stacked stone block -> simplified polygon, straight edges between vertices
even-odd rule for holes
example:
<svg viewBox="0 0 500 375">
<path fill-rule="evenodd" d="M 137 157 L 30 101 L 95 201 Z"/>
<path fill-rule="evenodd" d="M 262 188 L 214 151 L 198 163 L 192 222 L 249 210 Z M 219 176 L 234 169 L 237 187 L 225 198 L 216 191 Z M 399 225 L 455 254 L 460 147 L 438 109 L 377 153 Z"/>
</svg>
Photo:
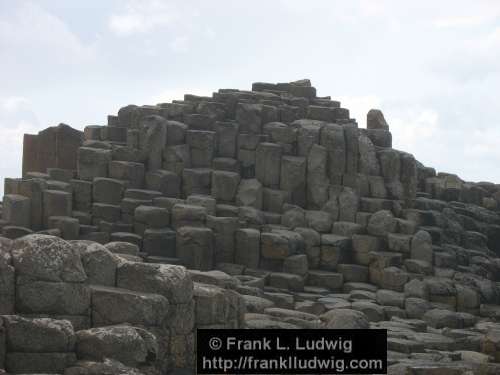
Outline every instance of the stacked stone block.
<svg viewBox="0 0 500 375">
<path fill-rule="evenodd" d="M 92 347 L 102 345 L 102 337 L 125 335 L 141 348 L 138 352 L 147 356 L 146 333 L 121 326 L 126 322 L 146 328 L 161 341 L 156 364 L 157 368 L 189 367 L 194 358 L 194 329 L 239 327 L 272 328 L 368 327 L 368 323 L 408 331 L 430 328 L 420 336 L 390 337 L 389 350 L 396 352 L 422 351 L 426 345 L 448 345 L 447 337 L 435 344 L 435 329 L 467 329 L 476 323 L 476 317 L 499 320 L 500 186 L 488 183 L 470 183 L 421 165 L 412 155 L 392 148 L 392 137 L 382 112 L 373 109 L 367 115 L 367 129 L 362 129 L 337 100 L 318 96 L 308 80 L 286 83 L 254 83 L 250 92 L 223 88 L 209 97 L 187 95 L 181 100 L 150 106 L 125 106 L 114 116 L 108 116 L 108 124 L 84 129 L 85 140 L 76 154 L 77 167 L 65 169 L 52 165 L 6 182 L 1 225 L 4 236 L 16 238 L 38 230 L 76 241 L 87 280 L 59 280 L 62 289 L 52 292 L 61 311 L 49 310 L 56 318 L 66 317 L 87 330 L 78 336 L 87 344 L 80 354 L 92 360 L 102 360 Z M 1 264 L 0 301 L 5 301 L 5 313 L 17 312 L 17 301 L 23 288 L 54 281 L 30 279 L 26 284 L 11 257 L 4 257 Z M 66 311 L 57 298 L 78 285 L 92 296 L 86 311 Z M 484 351 L 496 355 L 499 346 L 491 335 L 483 339 Z M 146 365 L 141 356 L 130 362 L 112 350 L 110 354 L 134 367 Z M 88 240 L 111 244 L 107 247 L 85 244 Z M 177 265 L 186 266 L 195 283 L 186 281 L 185 269 Z M 242 316 L 242 304 L 250 313 Z M 176 294 L 178 286 L 186 295 Z M 485 330 L 478 326 L 474 334 Z"/>
<path fill-rule="evenodd" d="M 6 315 L 1 318 L 5 340 L 5 367 L 11 373 L 62 373 L 65 369 L 74 365 L 77 360 L 75 349 L 76 339 L 72 324 L 66 320 L 58 320 L 47 318 L 25 318 L 15 315 Z"/>
<path fill-rule="evenodd" d="M 281 225 L 285 228 L 308 227 L 320 233 L 353 231 L 335 222 L 348 222 L 366 225 L 369 215 L 382 209 L 395 210 L 393 199 L 411 201 L 414 197 L 417 178 L 413 157 L 390 148 L 388 125 L 380 111 L 370 111 L 367 118 L 367 130 L 360 130 L 340 103 L 327 98 L 315 98 L 315 90 L 307 80 L 284 84 L 254 83 L 252 91 L 222 90 L 210 97 L 186 95 L 184 100 L 152 106 L 128 106 L 120 109 L 117 116 L 108 116 L 108 126 L 90 126 L 84 131 L 85 141 L 79 150 L 76 177 L 52 170 L 52 174 L 68 181 L 68 192 L 50 186 L 44 193 L 43 225 L 60 230 L 73 216 L 79 221 L 82 238 L 123 238 L 147 246 L 143 249 L 152 256 L 181 257 L 202 266 L 173 245 L 174 231 L 183 233 L 182 245 L 199 241 L 205 246 L 213 246 L 219 236 L 204 220 L 179 220 L 180 211 L 176 211 L 175 218 L 165 218 L 162 225 L 147 225 L 135 212 L 143 206 L 154 212 L 156 204 L 148 193 L 126 194 L 130 191 L 147 189 L 161 197 L 187 199 L 194 195 L 212 196 L 216 204 L 225 207 L 217 212 L 239 217 L 223 249 L 212 253 L 204 262 L 211 264 L 235 259 L 235 231 L 247 224 L 263 231 L 262 225 Z M 196 227 L 200 224 L 208 230 L 195 241 L 188 238 L 181 226 Z M 7 197 L 4 219 L 28 228 L 32 225 L 9 217 L 9 201 Z M 167 208 L 161 207 L 165 216 L 173 215 L 174 205 Z M 215 209 L 211 223 L 213 227 L 219 217 Z M 290 204 L 299 208 L 284 209 Z"/>
<path fill-rule="evenodd" d="M 106 247 L 91 241 L 66 241 L 56 237 L 37 234 L 13 241 L 2 238 L 0 256 L 1 281 L 0 286 L 0 366 L 10 373 L 64 373 L 67 369 L 92 368 L 91 363 L 101 363 L 115 370 L 129 368 L 149 370 L 153 373 L 167 373 L 176 368 L 193 368 L 195 355 L 194 344 L 195 328 L 217 324 L 223 328 L 237 328 L 242 326 L 244 307 L 237 293 L 219 288 L 222 299 L 211 293 L 202 299 L 194 296 L 191 276 L 184 267 L 178 266 L 145 263 L 134 255 L 139 250 L 129 243 L 115 242 Z M 205 314 L 211 307 L 215 314 L 209 316 Z M 220 317 L 219 311 L 226 312 Z"/>
</svg>

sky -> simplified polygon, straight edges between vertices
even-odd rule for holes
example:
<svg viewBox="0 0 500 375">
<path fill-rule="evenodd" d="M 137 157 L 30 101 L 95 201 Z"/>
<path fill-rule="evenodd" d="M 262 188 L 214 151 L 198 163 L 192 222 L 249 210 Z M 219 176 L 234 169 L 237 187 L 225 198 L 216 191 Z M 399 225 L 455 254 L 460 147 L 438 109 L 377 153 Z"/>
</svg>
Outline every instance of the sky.
<svg viewBox="0 0 500 375">
<path fill-rule="evenodd" d="M 413 2 L 396 0 L 289 0 L 215 1 L 193 0 L 92 0 L 80 1 L 52 0 L 25 1 L 0 0 L 0 178 L 21 176 L 22 136 L 63 122 L 81 130 L 87 125 L 106 124 L 107 114 L 116 114 L 120 107 L 130 104 L 154 104 L 182 98 L 185 93 L 208 95 L 220 88 L 250 89 L 252 81 L 285 82 L 309 77 L 320 96 L 329 95 L 351 111 L 361 127 L 366 127 L 366 114 L 370 108 L 382 109 L 393 135 L 393 147 L 413 154 L 419 161 L 440 171 L 458 174 L 463 180 L 500 182 L 500 1 L 496 0 L 422 0 Z"/>
</svg>

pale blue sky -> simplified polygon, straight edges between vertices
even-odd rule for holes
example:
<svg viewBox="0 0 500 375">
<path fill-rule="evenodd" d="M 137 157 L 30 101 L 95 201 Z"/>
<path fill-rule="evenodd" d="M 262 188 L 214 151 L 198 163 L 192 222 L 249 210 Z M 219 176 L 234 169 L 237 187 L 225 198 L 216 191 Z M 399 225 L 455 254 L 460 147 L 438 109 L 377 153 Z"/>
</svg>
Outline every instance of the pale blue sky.
<svg viewBox="0 0 500 375">
<path fill-rule="evenodd" d="M 127 104 L 149 104 L 181 98 L 184 93 L 208 94 L 220 88 L 248 89 L 254 81 L 287 81 L 310 77 L 320 95 L 329 95 L 343 102 L 363 128 L 367 111 L 372 107 L 381 108 L 393 131 L 394 147 L 413 153 L 420 161 L 441 171 L 456 173 L 466 180 L 487 180 L 500 183 L 500 104 L 498 100 L 500 84 L 500 2 L 496 0 L 459 1 L 455 0 L 409 2 L 390 0 L 315 1 L 295 0 L 133 1 L 0 0 L 0 178 L 20 176 L 23 134 L 63 122 L 80 129 L 89 124 L 104 124 L 107 116 Z"/>
</svg>

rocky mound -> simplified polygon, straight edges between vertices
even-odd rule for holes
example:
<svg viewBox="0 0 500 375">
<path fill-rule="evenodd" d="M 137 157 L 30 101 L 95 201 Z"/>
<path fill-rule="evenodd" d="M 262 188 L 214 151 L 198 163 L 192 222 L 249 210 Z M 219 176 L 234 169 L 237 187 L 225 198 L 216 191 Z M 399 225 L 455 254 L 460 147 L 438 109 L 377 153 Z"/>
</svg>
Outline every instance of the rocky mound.
<svg viewBox="0 0 500 375">
<path fill-rule="evenodd" d="M 150 106 L 125 106 L 103 126 L 91 125 L 81 133 L 63 124 L 24 138 L 23 179 L 6 179 L 1 221 L 0 294 L 0 367 L 11 373 L 101 374 L 106 373 L 154 374 L 193 369 L 195 328 L 387 328 L 390 374 L 500 374 L 500 186 L 492 183 L 471 183 L 422 165 L 412 155 L 392 148 L 390 129 L 380 110 L 369 111 L 366 129 L 361 129 L 339 102 L 318 95 L 308 80 L 286 83 L 254 83 L 251 91 L 223 89 L 209 97 L 185 95 L 184 100 Z"/>
</svg>

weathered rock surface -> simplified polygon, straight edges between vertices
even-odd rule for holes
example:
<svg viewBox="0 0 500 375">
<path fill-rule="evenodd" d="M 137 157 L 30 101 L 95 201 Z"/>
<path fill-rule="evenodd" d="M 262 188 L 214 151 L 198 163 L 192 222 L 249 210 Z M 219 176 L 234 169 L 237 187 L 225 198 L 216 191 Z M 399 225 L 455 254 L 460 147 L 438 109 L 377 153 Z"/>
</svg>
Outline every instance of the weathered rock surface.
<svg viewBox="0 0 500 375">
<path fill-rule="evenodd" d="M 5 195 L 0 210 L 0 368 L 10 373 L 103 374 L 148 374 L 193 373 L 196 328 L 324 328 L 387 329 L 389 374 L 498 374 L 500 366 L 500 184 L 473 183 L 422 165 L 410 154 L 393 149 L 389 124 L 380 110 L 369 110 L 364 130 L 337 101 L 318 96 L 308 79 L 289 83 L 254 83 L 251 91 L 220 90 L 208 98 L 186 94 L 183 100 L 153 105 L 123 107 L 103 125 L 88 125 L 82 135 L 64 125 L 24 139 L 23 178 L 5 180 Z"/>
</svg>

